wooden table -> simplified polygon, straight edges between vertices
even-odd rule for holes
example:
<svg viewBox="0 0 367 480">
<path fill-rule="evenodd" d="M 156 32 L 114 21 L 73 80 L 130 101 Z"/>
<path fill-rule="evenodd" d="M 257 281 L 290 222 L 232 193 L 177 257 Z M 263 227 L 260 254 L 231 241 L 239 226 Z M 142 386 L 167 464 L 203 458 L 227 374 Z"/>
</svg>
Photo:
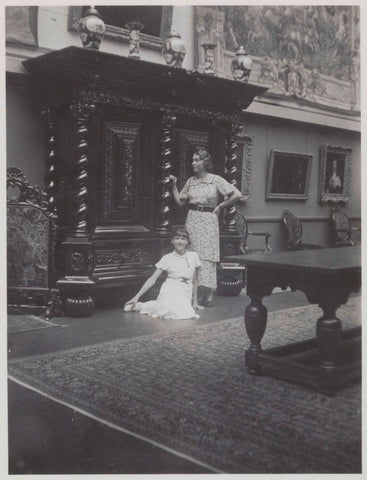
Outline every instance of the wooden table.
<svg viewBox="0 0 367 480">
<path fill-rule="evenodd" d="M 331 394 L 338 388 L 360 378 L 361 372 L 360 353 L 355 354 L 360 344 L 361 328 L 359 327 L 343 332 L 341 320 L 336 317 L 336 310 L 348 301 L 350 294 L 359 290 L 361 285 L 361 247 L 337 248 L 268 254 L 230 256 L 224 260 L 247 265 L 247 293 L 251 300 L 245 311 L 245 324 L 250 344 L 245 357 L 250 374 L 264 374 L 314 387 L 327 394 Z M 316 322 L 316 339 L 275 348 L 265 351 L 261 347 L 261 341 L 266 329 L 267 319 L 267 310 L 262 301 L 263 297 L 270 295 L 275 287 L 289 288 L 293 291 L 302 290 L 311 304 L 318 304 L 323 311 L 323 315 Z M 302 363 L 299 358 L 307 358 L 307 354 L 313 350 L 316 354 L 316 361 Z M 345 352 L 352 352 L 351 361 L 341 362 L 341 356 L 349 357 Z"/>
</svg>

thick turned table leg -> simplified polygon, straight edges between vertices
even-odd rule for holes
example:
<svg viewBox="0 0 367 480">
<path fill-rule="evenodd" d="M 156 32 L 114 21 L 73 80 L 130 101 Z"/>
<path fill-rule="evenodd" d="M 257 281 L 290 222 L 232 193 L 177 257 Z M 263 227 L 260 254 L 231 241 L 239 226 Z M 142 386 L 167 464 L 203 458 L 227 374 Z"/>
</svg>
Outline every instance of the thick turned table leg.
<svg viewBox="0 0 367 480">
<path fill-rule="evenodd" d="M 257 374 L 261 373 L 257 365 L 257 359 L 258 355 L 262 350 L 261 345 L 261 341 L 266 329 L 267 319 L 267 309 L 262 303 L 262 297 L 260 296 L 250 295 L 251 301 L 245 311 L 245 325 L 248 336 L 250 340 L 250 345 L 245 355 L 245 360 L 250 374 Z"/>
<path fill-rule="evenodd" d="M 320 391 L 331 395 L 337 386 L 337 381 L 336 370 L 338 357 L 341 349 L 342 335 L 342 325 L 340 320 L 336 316 L 337 306 L 328 304 L 329 305 L 321 305 L 324 314 L 317 322 L 316 334 L 320 353 L 319 376 L 318 380 Z"/>
</svg>

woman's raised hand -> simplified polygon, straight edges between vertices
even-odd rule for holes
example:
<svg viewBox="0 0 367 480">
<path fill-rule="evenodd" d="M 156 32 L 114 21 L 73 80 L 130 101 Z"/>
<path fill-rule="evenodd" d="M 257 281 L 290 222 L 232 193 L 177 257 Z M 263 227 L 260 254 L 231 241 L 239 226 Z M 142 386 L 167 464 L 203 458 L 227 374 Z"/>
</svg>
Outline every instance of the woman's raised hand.
<svg viewBox="0 0 367 480">
<path fill-rule="evenodd" d="M 169 178 L 171 187 L 173 187 L 177 185 L 177 177 L 173 176 L 174 175 L 169 175 Z"/>
</svg>

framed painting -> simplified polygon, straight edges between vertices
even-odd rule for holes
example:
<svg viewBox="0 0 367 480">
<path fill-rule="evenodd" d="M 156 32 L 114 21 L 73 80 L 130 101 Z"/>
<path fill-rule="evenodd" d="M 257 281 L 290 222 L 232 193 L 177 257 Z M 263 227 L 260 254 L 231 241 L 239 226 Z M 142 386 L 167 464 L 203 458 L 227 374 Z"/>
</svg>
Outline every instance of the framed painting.
<svg viewBox="0 0 367 480">
<path fill-rule="evenodd" d="M 313 156 L 309 154 L 286 152 L 271 150 L 269 162 L 269 166 L 266 190 L 266 200 L 307 200 L 308 196 L 308 189 L 311 167 Z"/>
<path fill-rule="evenodd" d="M 324 203 L 331 202 L 336 203 L 341 202 L 345 202 L 349 200 L 351 183 L 352 154 L 352 150 L 350 147 L 330 145 L 322 145 L 320 151 L 320 165 L 319 188 L 319 202 Z"/>
</svg>

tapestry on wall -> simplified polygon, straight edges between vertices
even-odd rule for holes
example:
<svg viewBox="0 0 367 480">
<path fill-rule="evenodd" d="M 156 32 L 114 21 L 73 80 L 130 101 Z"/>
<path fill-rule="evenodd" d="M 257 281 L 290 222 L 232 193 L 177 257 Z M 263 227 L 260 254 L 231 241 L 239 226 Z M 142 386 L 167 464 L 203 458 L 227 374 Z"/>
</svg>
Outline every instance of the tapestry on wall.
<svg viewBox="0 0 367 480">
<path fill-rule="evenodd" d="M 202 43 L 209 40 L 217 43 L 216 54 L 217 75 L 231 76 L 230 63 L 236 50 L 243 45 L 253 60 L 250 82 L 266 85 L 271 93 L 295 97 L 309 101 L 339 107 L 343 105 L 347 108 L 358 108 L 359 48 L 360 38 L 359 33 L 360 15 L 358 6 L 284 6 L 237 6 L 196 7 L 196 34 L 199 64 Z"/>
</svg>

